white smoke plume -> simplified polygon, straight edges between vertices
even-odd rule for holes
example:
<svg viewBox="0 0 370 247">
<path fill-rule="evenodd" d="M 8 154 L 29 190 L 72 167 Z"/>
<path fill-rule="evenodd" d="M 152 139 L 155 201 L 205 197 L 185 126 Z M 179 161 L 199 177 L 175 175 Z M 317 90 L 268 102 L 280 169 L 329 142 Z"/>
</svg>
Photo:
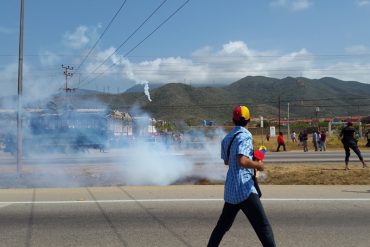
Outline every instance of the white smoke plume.
<svg viewBox="0 0 370 247">
<path fill-rule="evenodd" d="M 149 88 L 149 82 L 147 81 L 143 81 L 144 85 L 144 92 L 150 102 L 152 102 L 150 95 Z"/>
<path fill-rule="evenodd" d="M 4 173 L 0 176 L 0 187 L 60 187 L 93 186 L 136 185 L 168 185 L 182 183 L 196 183 L 204 179 L 211 181 L 224 181 L 227 170 L 220 158 L 220 143 L 225 134 L 222 128 L 190 128 L 183 132 L 170 132 L 160 133 L 151 131 L 154 126 L 150 126 L 151 116 L 143 112 L 136 107 L 129 111 L 136 124 L 132 131 L 133 135 L 123 133 L 117 136 L 110 132 L 107 140 L 118 139 L 125 145 L 114 145 L 110 141 L 102 151 L 94 145 L 82 146 L 72 144 L 71 146 L 64 145 L 55 139 L 62 139 L 62 133 L 43 133 L 45 126 L 31 126 L 33 121 L 25 121 L 23 133 L 25 142 L 24 147 L 24 159 L 29 165 L 23 169 L 22 181 L 14 182 L 9 176 Z M 73 123 L 81 124 L 81 120 L 70 118 L 68 122 L 68 131 L 78 131 L 78 141 L 92 137 L 91 128 L 82 128 L 78 126 L 73 126 Z M 102 140 L 91 140 L 91 143 L 98 143 Z M 0 155 L 11 155 L 3 152 Z M 35 131 L 41 131 L 39 136 Z M 51 113 L 50 118 L 56 115 Z M 90 105 L 98 103 L 89 102 Z"/>
<path fill-rule="evenodd" d="M 152 102 L 150 95 L 149 88 L 149 81 L 139 79 L 135 74 L 133 70 L 132 65 L 127 59 L 122 59 L 122 61 L 121 61 L 124 66 L 124 72 L 126 75 L 128 79 L 135 81 L 136 84 L 139 84 L 144 85 L 144 92 L 150 102 Z"/>
</svg>

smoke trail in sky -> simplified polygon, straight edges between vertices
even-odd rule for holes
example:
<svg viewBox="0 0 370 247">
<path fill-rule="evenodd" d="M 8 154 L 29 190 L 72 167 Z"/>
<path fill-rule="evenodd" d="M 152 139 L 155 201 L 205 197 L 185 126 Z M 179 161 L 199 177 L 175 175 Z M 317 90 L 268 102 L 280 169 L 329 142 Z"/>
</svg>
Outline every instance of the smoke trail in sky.
<svg viewBox="0 0 370 247">
<path fill-rule="evenodd" d="M 122 62 L 124 64 L 125 68 L 124 67 L 124 72 L 129 79 L 135 81 L 136 84 L 144 85 L 144 92 L 150 102 L 152 101 L 150 96 L 149 87 L 149 81 L 140 79 L 136 76 L 133 70 L 131 63 L 127 60 L 123 59 Z"/>
<path fill-rule="evenodd" d="M 149 82 L 147 81 L 142 82 L 144 83 L 144 92 L 150 102 L 152 102 L 150 95 L 149 88 Z"/>
</svg>

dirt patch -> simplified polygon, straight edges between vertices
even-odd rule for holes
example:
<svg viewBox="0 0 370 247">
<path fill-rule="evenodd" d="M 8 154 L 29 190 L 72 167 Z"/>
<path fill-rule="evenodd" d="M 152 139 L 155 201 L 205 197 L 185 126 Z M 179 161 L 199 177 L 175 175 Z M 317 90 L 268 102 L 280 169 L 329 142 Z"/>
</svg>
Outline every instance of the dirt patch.
<svg viewBox="0 0 370 247">
<path fill-rule="evenodd" d="M 265 171 L 268 177 L 264 181 L 260 181 L 261 184 L 272 185 L 370 185 L 370 169 L 361 167 L 363 166 L 358 164 L 350 166 L 350 170 L 344 170 L 344 164 L 314 164 L 316 165 L 309 164 L 275 164 L 273 165 L 269 165 Z M 206 185 L 211 184 L 222 184 L 224 181 L 210 181 L 206 179 L 199 179 L 195 184 L 202 184 Z"/>
<path fill-rule="evenodd" d="M 61 167 L 41 166 L 27 166 L 23 168 L 21 174 L 17 174 L 15 168 L 3 166 L 0 170 L 0 188 L 20 188 L 55 187 L 76 187 L 113 186 L 126 185 L 122 178 L 122 171 L 117 167 L 113 165 L 103 165 L 95 166 L 83 165 L 81 166 L 65 166 Z M 344 164 L 269 164 L 266 170 L 267 176 L 265 180 L 260 182 L 261 184 L 276 185 L 370 185 L 370 168 L 363 169 L 360 163 L 350 164 L 351 171 L 344 170 Z M 200 185 L 223 184 L 224 180 L 212 180 L 199 176 L 187 177 L 175 182 L 174 184 L 196 184 Z"/>
<path fill-rule="evenodd" d="M 351 166 L 351 170 L 344 170 L 344 165 L 338 165 L 316 164 L 314 165 L 274 165 L 269 167 L 267 171 L 267 179 L 260 183 L 264 184 L 289 185 L 370 185 L 370 169 L 366 168 L 365 169 L 359 164 Z"/>
</svg>

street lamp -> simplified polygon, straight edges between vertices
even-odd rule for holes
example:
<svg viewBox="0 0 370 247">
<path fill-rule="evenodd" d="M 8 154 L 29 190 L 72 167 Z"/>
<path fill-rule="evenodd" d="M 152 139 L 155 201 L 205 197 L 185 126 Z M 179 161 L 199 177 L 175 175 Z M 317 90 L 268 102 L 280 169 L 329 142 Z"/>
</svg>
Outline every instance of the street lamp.
<svg viewBox="0 0 370 247">
<path fill-rule="evenodd" d="M 316 107 L 315 110 L 316 119 L 318 131 L 320 129 L 318 117 L 318 113 L 320 112 L 320 108 L 318 107 Z"/>
</svg>

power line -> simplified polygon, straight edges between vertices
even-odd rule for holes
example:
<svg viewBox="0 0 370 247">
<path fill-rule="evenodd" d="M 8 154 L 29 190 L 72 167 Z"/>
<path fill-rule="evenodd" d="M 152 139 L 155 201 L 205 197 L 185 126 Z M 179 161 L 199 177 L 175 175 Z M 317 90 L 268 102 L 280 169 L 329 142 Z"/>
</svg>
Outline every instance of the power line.
<svg viewBox="0 0 370 247">
<path fill-rule="evenodd" d="M 228 108 L 232 107 L 236 105 L 242 105 L 246 104 L 256 108 L 262 107 L 267 105 L 266 104 L 265 103 L 239 102 L 235 103 L 215 104 L 201 104 L 183 105 L 185 104 L 179 105 L 150 105 L 147 107 L 152 108 L 165 110 L 176 109 L 202 108 L 209 109 L 219 109 Z M 306 108 L 313 108 L 317 107 L 330 108 L 345 108 L 352 107 L 350 108 L 357 107 L 365 107 L 370 106 L 370 104 L 353 105 L 349 104 L 342 104 L 340 105 L 303 105 L 305 106 L 299 105 L 293 105 L 294 107 L 299 108 L 301 107 Z M 118 108 L 122 108 L 129 107 L 131 106 L 125 105 L 119 105 Z M 268 105 L 269 106 L 276 108 L 276 106 L 272 105 Z M 142 107 L 146 107 L 145 105 Z"/>
<path fill-rule="evenodd" d="M 125 54 L 124 53 L 123 57 L 126 57 L 138 47 L 153 34 L 160 28 L 185 6 L 191 0 L 188 0 L 185 2 L 178 8 L 169 16 L 162 22 L 150 33 L 142 40 L 135 46 L 131 49 Z M 104 70 L 102 73 L 90 80 L 85 83 L 86 84 L 87 84 L 96 79 L 105 73 Z M 114 63 L 107 69 L 109 69 L 117 65 Z M 116 52 L 118 51 L 116 50 L 112 55 Z M 92 71 L 95 72 L 96 70 Z"/>
<path fill-rule="evenodd" d="M 271 106 L 275 107 L 275 106 L 278 101 L 258 101 L 250 100 L 248 101 L 244 101 L 220 103 L 204 104 L 197 104 L 165 105 L 156 105 L 150 104 L 156 108 L 189 108 L 193 107 L 208 108 L 220 108 L 232 106 L 237 105 L 242 105 L 244 104 L 256 106 Z M 336 105 L 322 104 L 312 104 L 313 102 L 318 101 L 329 101 L 338 100 L 347 101 L 360 100 L 364 100 L 368 101 L 370 98 L 366 97 L 343 97 L 337 96 L 339 97 L 312 99 L 301 99 L 285 100 L 287 101 L 281 100 L 280 103 L 287 102 L 310 102 L 310 105 L 304 104 L 290 104 L 291 106 L 300 107 L 341 107 L 356 106 L 360 104 L 360 106 L 370 106 L 370 103 L 357 103 Z"/>
<path fill-rule="evenodd" d="M 95 48 L 98 43 L 102 38 L 110 27 L 113 22 L 126 3 L 127 1 L 128 0 L 124 0 L 120 7 L 116 12 L 115 14 L 99 37 L 96 41 L 95 43 L 91 48 L 87 54 L 78 66 L 76 70 L 79 70 L 80 68 L 84 63 L 87 59 L 91 53 Z"/>
<path fill-rule="evenodd" d="M 340 57 L 345 58 L 350 58 L 369 57 L 370 53 L 365 53 L 367 54 L 318 54 L 300 55 L 294 58 L 298 59 L 305 58 L 317 57 L 328 58 L 336 58 Z M 193 58 L 246 58 L 244 57 L 253 58 L 283 58 L 287 56 L 285 55 L 247 55 L 249 56 L 241 55 L 217 55 L 202 56 L 196 55 L 198 56 L 190 56 Z M 29 53 L 31 54 L 24 54 L 25 57 L 41 57 L 56 56 L 54 55 L 61 56 L 65 56 L 82 57 L 85 55 L 67 54 L 60 53 L 54 54 L 35 54 Z M 141 58 L 156 58 L 160 55 L 137 55 L 133 56 L 128 56 L 130 57 Z M 19 55 L 15 54 L 0 54 L 0 57 L 16 57 Z M 185 56 L 183 57 L 187 57 L 189 56 Z M 170 56 L 172 55 L 167 55 Z"/>
<path fill-rule="evenodd" d="M 135 29 L 133 33 L 132 33 L 119 45 L 117 49 L 112 53 L 98 66 L 91 72 L 93 73 L 95 72 L 102 66 L 115 54 L 132 38 L 145 24 L 167 1 L 168 0 L 164 0 L 140 25 Z M 83 81 L 85 81 L 84 79 Z"/>
</svg>

